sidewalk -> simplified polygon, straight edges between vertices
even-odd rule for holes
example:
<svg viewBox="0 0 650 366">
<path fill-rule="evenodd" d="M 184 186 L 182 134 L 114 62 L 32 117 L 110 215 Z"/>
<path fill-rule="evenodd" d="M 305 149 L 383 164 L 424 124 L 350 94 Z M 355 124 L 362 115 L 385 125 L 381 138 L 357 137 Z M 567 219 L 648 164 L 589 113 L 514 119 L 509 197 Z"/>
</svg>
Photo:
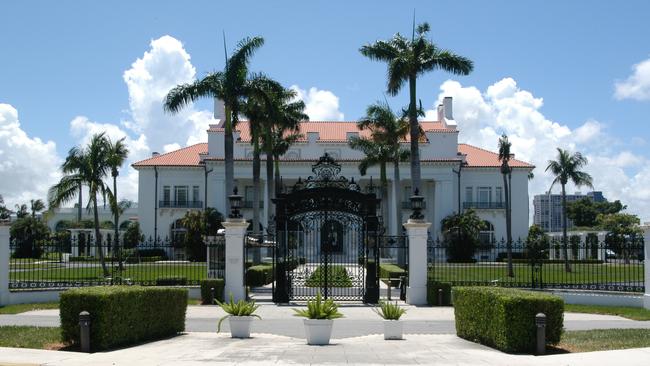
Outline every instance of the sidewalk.
<svg viewBox="0 0 650 366">
<path fill-rule="evenodd" d="M 384 341 L 382 336 L 374 335 L 334 340 L 330 346 L 306 346 L 304 339 L 254 333 L 252 339 L 244 340 L 231 339 L 227 334 L 205 333 L 189 333 L 184 335 L 135 347 L 103 353 L 85 354 L 78 353 L 0 348 L 0 365 L 4 362 L 26 365 L 42 364 L 47 365 L 139 365 L 271 365 L 342 364 L 375 365 L 414 365 L 418 364 L 457 365 L 581 365 L 587 366 L 621 364 L 628 366 L 647 365 L 650 358 L 650 348 L 628 350 L 542 356 L 510 355 L 449 335 L 406 335 L 404 341 Z"/>
</svg>

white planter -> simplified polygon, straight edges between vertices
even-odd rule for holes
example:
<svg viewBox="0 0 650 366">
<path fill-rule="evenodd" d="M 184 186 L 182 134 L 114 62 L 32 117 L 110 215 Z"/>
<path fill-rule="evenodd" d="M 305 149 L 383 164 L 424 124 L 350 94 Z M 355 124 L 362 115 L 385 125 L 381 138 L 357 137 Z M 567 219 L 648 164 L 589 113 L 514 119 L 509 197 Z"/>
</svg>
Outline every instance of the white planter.
<svg viewBox="0 0 650 366">
<path fill-rule="evenodd" d="M 403 337 L 403 323 L 399 320 L 384 320 L 384 340 L 401 340 Z"/>
<path fill-rule="evenodd" d="M 250 316 L 230 316 L 229 318 L 230 330 L 232 338 L 250 338 L 251 323 L 254 317 Z"/>
<path fill-rule="evenodd" d="M 329 344 L 332 332 L 333 320 L 313 319 L 305 319 L 304 321 L 307 343 L 310 345 L 325 345 Z"/>
</svg>

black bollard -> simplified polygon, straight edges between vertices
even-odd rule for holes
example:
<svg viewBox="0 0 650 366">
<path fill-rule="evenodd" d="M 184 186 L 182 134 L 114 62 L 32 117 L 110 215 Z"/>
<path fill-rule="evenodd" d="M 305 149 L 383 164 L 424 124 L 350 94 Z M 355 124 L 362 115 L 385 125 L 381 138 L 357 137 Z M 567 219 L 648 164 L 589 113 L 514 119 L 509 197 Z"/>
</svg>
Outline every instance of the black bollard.
<svg viewBox="0 0 650 366">
<path fill-rule="evenodd" d="M 536 331 L 536 354 L 541 355 L 545 354 L 546 348 L 546 315 L 542 313 L 538 313 L 535 317 Z"/>
<path fill-rule="evenodd" d="M 215 292 L 215 288 L 213 286 L 210 290 L 211 294 L 211 299 L 210 304 L 215 304 L 216 300 Z"/>
<path fill-rule="evenodd" d="M 443 290 L 444 289 L 440 288 L 438 290 L 438 306 L 443 306 Z"/>
<path fill-rule="evenodd" d="M 90 352 L 90 327 L 91 323 L 90 318 L 90 314 L 86 311 L 82 311 L 79 315 L 80 337 L 80 343 L 81 351 L 88 353 Z"/>
</svg>

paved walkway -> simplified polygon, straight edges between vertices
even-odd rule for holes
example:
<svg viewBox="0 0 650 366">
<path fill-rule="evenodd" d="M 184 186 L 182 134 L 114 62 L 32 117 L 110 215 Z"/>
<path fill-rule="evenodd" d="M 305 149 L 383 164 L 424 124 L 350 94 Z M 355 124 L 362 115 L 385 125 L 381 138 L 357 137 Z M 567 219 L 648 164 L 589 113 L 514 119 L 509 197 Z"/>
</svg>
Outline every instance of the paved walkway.
<svg viewBox="0 0 650 366">
<path fill-rule="evenodd" d="M 404 341 L 384 341 L 382 336 L 374 335 L 334 340 L 330 346 L 306 346 L 304 339 L 300 339 L 274 335 L 254 334 L 252 339 L 242 340 L 232 339 L 223 334 L 207 333 L 189 333 L 184 335 L 135 347 L 103 353 L 85 354 L 80 353 L 0 348 L 0 365 L 4 362 L 25 365 L 39 364 L 68 366 L 95 365 L 136 365 L 140 366 L 155 365 L 290 365 L 325 364 L 335 365 L 346 364 L 369 365 L 413 365 L 417 364 L 440 365 L 581 365 L 588 366 L 622 364 L 628 366 L 647 365 L 650 358 L 650 348 L 628 350 L 542 356 L 510 355 L 449 335 L 406 335 Z M 335 329 L 342 325 L 335 322 Z"/>
<path fill-rule="evenodd" d="M 407 312 L 404 316 L 404 332 L 411 334 L 455 334 L 455 326 L 452 307 L 418 307 L 405 305 Z M 286 336 L 291 337 L 303 337 L 302 318 L 293 317 L 293 309 L 301 306 L 279 306 L 268 304 L 263 304 L 257 312 L 263 319 L 259 321 L 255 321 L 252 328 L 253 332 Z M 334 328 L 333 338 L 342 338 L 357 337 L 372 334 L 382 334 L 383 329 L 378 317 L 369 306 L 359 305 L 343 305 L 340 310 L 346 318 L 336 320 L 341 326 Z M 588 314 L 566 313 L 564 322 L 566 330 L 576 330 L 618 328 L 650 328 L 650 321 L 635 321 L 616 316 Z M 218 306 L 189 306 L 187 311 L 186 330 L 190 332 L 214 332 L 216 328 L 216 320 L 225 314 Z M 54 327 L 59 325 L 58 310 L 38 310 L 15 315 L 0 315 L 0 325 L 28 325 Z M 224 323 L 226 332 L 228 330 L 226 322 Z"/>
</svg>

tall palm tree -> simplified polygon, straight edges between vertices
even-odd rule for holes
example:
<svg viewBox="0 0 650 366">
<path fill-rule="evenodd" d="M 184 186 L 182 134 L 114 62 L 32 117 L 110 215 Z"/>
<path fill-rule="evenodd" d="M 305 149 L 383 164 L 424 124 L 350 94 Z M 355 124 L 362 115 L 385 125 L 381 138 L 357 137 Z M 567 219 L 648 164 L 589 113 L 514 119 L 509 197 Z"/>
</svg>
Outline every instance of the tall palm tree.
<svg viewBox="0 0 650 366">
<path fill-rule="evenodd" d="M 409 133 L 410 125 L 406 118 L 398 118 L 387 103 L 378 102 L 367 107 L 366 112 L 366 116 L 360 119 L 357 123 L 357 127 L 361 130 L 370 130 L 372 140 L 379 143 L 383 143 L 390 151 L 392 159 L 394 176 L 393 177 L 393 194 L 395 198 L 394 215 L 397 231 L 394 235 L 399 235 L 402 221 L 400 196 L 400 170 L 399 166 L 400 162 L 406 161 L 410 155 L 409 150 L 401 148 L 401 143 L 405 141 L 406 137 Z M 388 206 L 389 202 L 384 202 L 384 205 Z"/>
<path fill-rule="evenodd" d="M 117 178 L 119 175 L 119 169 L 124 163 L 128 156 L 129 150 L 124 142 L 125 138 L 120 139 L 114 143 L 108 138 L 106 138 L 106 163 L 110 169 L 113 180 L 113 185 L 112 198 L 110 205 L 114 218 L 114 241 L 113 252 L 117 254 L 119 267 L 122 271 L 121 252 L 119 249 L 119 228 L 120 204 L 118 203 L 117 188 Z"/>
<path fill-rule="evenodd" d="M 556 160 L 549 160 L 548 165 L 545 171 L 549 171 L 553 174 L 554 179 L 549 190 L 557 183 L 561 184 L 562 194 L 563 222 L 563 251 L 565 262 L 565 270 L 571 273 L 571 267 L 569 262 L 568 251 L 567 220 L 567 213 L 566 192 L 565 187 L 568 182 L 572 182 L 576 187 L 585 186 L 593 188 L 593 181 L 591 175 L 581 170 L 581 168 L 587 165 L 588 161 L 579 151 L 572 154 L 568 151 L 557 147 L 558 154 Z"/>
<path fill-rule="evenodd" d="M 226 56 L 225 71 L 211 73 L 204 78 L 188 84 L 178 85 L 167 94 L 164 108 L 167 112 L 176 113 L 188 104 L 200 98 L 217 98 L 223 100 L 225 108 L 224 139 L 225 175 L 226 190 L 224 199 L 227 203 L 227 196 L 231 194 L 233 189 L 234 173 L 233 146 L 234 146 L 233 133 L 239 120 L 239 115 L 242 111 L 244 102 L 250 91 L 250 77 L 248 69 L 248 65 L 254 52 L 264 44 L 264 39 L 260 37 L 246 38 L 239 42 L 234 52 L 230 57 Z M 226 204 L 226 213 L 230 214 L 230 208 Z"/>
<path fill-rule="evenodd" d="M 39 212 L 44 210 L 45 206 L 44 202 L 40 199 L 31 199 L 30 202 L 30 208 L 32 217 L 35 218 L 36 214 Z"/>
<path fill-rule="evenodd" d="M 416 87 L 417 77 L 429 71 L 440 69 L 456 75 L 468 75 L 473 69 L 473 62 L 467 58 L 456 54 L 448 50 L 442 49 L 425 37 L 430 30 L 429 24 L 425 22 L 415 27 L 414 21 L 412 36 L 410 40 L 398 33 L 389 40 L 381 40 L 362 46 L 359 51 L 365 56 L 373 60 L 382 61 L 388 63 L 388 75 L 387 90 L 389 94 L 394 96 L 398 94 L 404 84 L 408 82 L 410 95 L 409 112 L 411 155 L 411 179 L 413 183 L 413 190 L 420 188 L 420 159 L 418 147 L 419 137 L 419 132 L 417 116 L 416 93 Z"/>
<path fill-rule="evenodd" d="M 17 204 L 15 205 L 16 211 L 16 216 L 18 219 L 27 217 L 29 215 L 28 210 L 28 208 L 26 204 Z"/>
<path fill-rule="evenodd" d="M 286 154 L 291 146 L 305 136 L 299 132 L 291 132 L 294 130 L 286 126 L 275 126 L 271 134 L 272 144 L 272 154 L 274 167 L 273 171 L 274 175 L 274 184 L 277 190 L 279 190 L 281 177 L 280 170 L 279 159 Z"/>
<path fill-rule="evenodd" d="M 499 147 L 498 145 L 499 154 L 498 158 L 501 163 L 501 173 L 503 177 L 503 182 L 505 198 L 506 222 L 506 229 L 508 272 L 508 277 L 514 277 L 514 273 L 512 257 L 512 229 L 511 206 L 511 194 L 510 196 L 511 188 L 511 175 L 512 169 L 509 165 L 511 157 L 511 144 L 508 139 L 508 136 L 504 134 L 499 140 Z"/>
<path fill-rule="evenodd" d="M 391 162 L 394 157 L 392 149 L 382 141 L 377 141 L 367 138 L 360 138 L 359 137 L 350 139 L 349 146 L 353 149 L 362 151 L 365 155 L 360 162 L 358 167 L 361 175 L 365 176 L 368 169 L 372 166 L 379 165 L 380 173 L 380 185 L 381 199 L 385 202 L 388 194 L 387 185 L 387 164 Z M 388 204 L 384 203 L 381 205 L 382 217 L 382 221 L 385 225 L 388 215 Z"/>
<path fill-rule="evenodd" d="M 66 159 L 60 168 L 64 174 L 60 181 L 50 188 L 48 194 L 49 208 L 55 208 L 72 200 L 77 194 L 80 186 L 87 186 L 89 194 L 89 206 L 92 205 L 94 217 L 95 241 L 104 277 L 110 276 L 106 265 L 101 241 L 100 226 L 98 212 L 98 194 L 105 198 L 107 194 L 112 201 L 112 193 L 104 181 L 111 167 L 107 164 L 107 137 L 102 133 L 93 135 L 88 145 L 82 148 L 76 146 L 70 150 Z"/>
</svg>

